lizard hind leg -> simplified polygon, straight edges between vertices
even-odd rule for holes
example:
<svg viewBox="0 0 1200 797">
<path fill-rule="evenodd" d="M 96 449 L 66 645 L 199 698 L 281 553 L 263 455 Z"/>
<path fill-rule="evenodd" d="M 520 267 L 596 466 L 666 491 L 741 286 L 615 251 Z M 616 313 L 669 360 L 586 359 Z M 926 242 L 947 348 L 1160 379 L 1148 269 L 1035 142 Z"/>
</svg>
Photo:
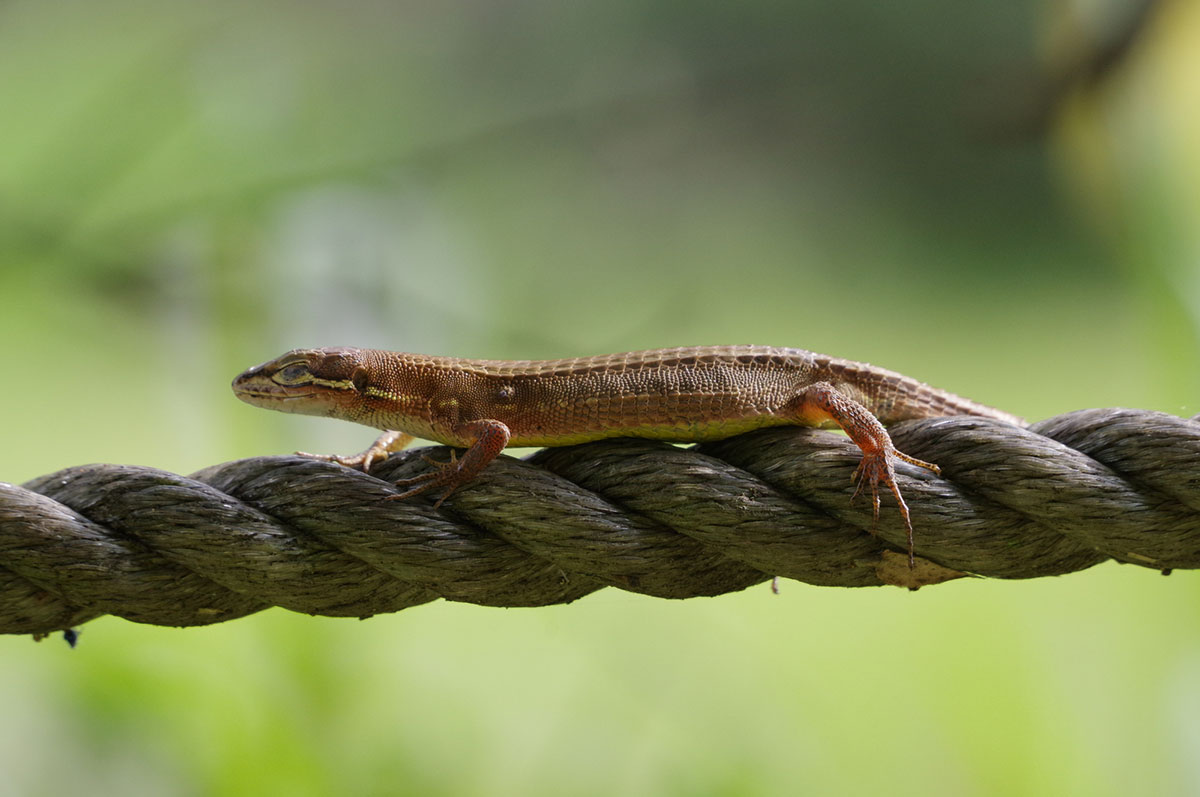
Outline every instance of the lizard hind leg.
<svg viewBox="0 0 1200 797">
<path fill-rule="evenodd" d="M 866 407 L 837 390 L 831 383 L 818 382 L 805 387 L 793 398 L 788 407 L 800 423 L 817 425 L 828 420 L 835 422 L 862 451 L 863 457 L 853 475 L 856 486 L 852 499 L 868 486 L 871 492 L 873 513 L 872 534 L 878 521 L 880 508 L 880 485 L 886 487 L 895 498 L 905 527 L 910 568 L 915 566 L 913 531 L 909 510 L 896 482 L 893 458 L 940 473 L 939 467 L 897 451 L 885 427 Z"/>
</svg>

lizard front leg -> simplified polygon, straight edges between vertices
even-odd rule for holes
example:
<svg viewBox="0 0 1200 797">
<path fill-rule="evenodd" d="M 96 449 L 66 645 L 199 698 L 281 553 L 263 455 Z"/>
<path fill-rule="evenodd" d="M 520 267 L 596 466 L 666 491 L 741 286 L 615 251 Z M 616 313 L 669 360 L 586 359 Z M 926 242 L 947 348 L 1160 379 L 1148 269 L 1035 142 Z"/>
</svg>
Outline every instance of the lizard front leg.
<svg viewBox="0 0 1200 797">
<path fill-rule="evenodd" d="M 885 486 L 895 497 L 906 529 L 910 569 L 915 565 L 913 530 L 908 507 L 896 483 L 892 459 L 896 459 L 940 473 L 938 466 L 909 456 L 897 450 L 884 426 L 866 407 L 843 394 L 827 382 L 817 382 L 802 389 L 792 400 L 786 408 L 804 424 L 818 424 L 827 420 L 833 420 L 863 452 L 863 457 L 853 475 L 857 485 L 853 496 L 858 495 L 866 484 L 870 488 L 873 505 L 873 522 L 878 523 L 880 504 L 879 485 Z"/>
<path fill-rule="evenodd" d="M 297 455 L 308 457 L 324 461 L 334 462 L 342 465 L 367 472 L 376 461 L 383 461 L 392 453 L 401 450 L 415 439 L 412 435 L 402 432 L 389 430 L 382 433 L 373 444 L 360 454 L 351 456 L 345 456 L 307 453 L 298 451 Z"/>
<path fill-rule="evenodd" d="M 463 423 L 454 429 L 455 436 L 474 438 L 473 442 L 461 458 L 456 457 L 452 452 L 450 461 L 441 463 L 425 457 L 426 462 L 433 466 L 435 470 L 410 478 L 397 480 L 396 487 L 410 486 L 408 490 L 396 495 L 388 496 L 388 500 L 401 500 L 437 488 L 447 488 L 433 506 L 438 507 L 458 487 L 468 482 L 480 473 L 484 467 L 499 455 L 510 439 L 510 430 L 505 424 L 496 420 L 484 419 Z"/>
</svg>

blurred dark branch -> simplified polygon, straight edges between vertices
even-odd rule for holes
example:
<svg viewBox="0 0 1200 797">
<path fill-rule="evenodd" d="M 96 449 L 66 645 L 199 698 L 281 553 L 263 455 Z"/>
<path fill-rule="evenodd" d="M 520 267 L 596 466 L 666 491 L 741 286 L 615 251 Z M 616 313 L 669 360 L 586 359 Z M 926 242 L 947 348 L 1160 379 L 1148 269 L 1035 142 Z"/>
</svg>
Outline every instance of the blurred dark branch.
<svg viewBox="0 0 1200 797">
<path fill-rule="evenodd" d="M 1162 4 L 1161 0 L 1129 0 L 1127 13 L 1121 23 L 1113 27 L 1108 36 L 1095 42 L 1049 74 L 1008 81 L 1007 92 L 1015 96 L 1000 105 L 1004 112 L 1003 116 L 992 113 L 987 115 L 985 136 L 1013 142 L 1021 142 L 1043 138 L 1049 131 L 1065 102 L 1080 92 L 1097 90 L 1127 63 Z"/>
</svg>

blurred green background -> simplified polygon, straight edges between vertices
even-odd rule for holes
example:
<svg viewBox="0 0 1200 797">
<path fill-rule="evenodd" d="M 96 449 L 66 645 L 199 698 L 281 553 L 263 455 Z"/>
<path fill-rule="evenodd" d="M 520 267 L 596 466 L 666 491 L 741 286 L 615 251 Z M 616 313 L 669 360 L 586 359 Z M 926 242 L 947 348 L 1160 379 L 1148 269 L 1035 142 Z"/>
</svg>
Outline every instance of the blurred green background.
<svg viewBox="0 0 1200 797">
<path fill-rule="evenodd" d="M 227 385 L 237 371 L 297 346 L 346 344 L 465 356 L 543 358 L 685 344 L 754 343 L 803 347 L 883 365 L 1033 419 L 1090 406 L 1136 406 L 1189 415 L 1200 412 L 1200 11 L 1196 2 L 836 3 L 456 1 L 403 3 L 0 2 L 0 339 L 4 346 L 0 478 L 14 482 L 89 461 L 136 463 L 187 473 L 227 459 L 295 450 L 357 452 L 374 437 L 367 428 L 259 411 L 235 401 Z M 1196 578 L 1109 564 L 1072 576 L 1028 582 L 960 581 L 929 589 L 822 589 L 789 582 L 720 598 L 668 603 L 608 589 L 564 608 L 501 610 L 441 602 L 358 623 L 272 611 L 216 627 L 173 631 L 106 618 L 85 625 L 79 646 L 0 637 L 0 792 L 19 795 L 102 794 L 742 795 L 807 793 L 1172 795 L 1200 791 L 1200 622 Z"/>
</svg>

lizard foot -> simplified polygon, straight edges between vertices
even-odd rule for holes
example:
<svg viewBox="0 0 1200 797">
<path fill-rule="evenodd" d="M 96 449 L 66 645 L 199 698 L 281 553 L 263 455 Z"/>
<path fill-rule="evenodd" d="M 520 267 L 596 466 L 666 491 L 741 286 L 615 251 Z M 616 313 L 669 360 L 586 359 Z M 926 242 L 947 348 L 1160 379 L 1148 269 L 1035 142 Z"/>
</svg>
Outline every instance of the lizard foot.
<svg viewBox="0 0 1200 797">
<path fill-rule="evenodd" d="M 464 461 L 457 458 L 455 451 L 451 449 L 449 462 L 439 462 L 425 455 L 421 459 L 434 469 L 414 477 L 397 480 L 394 484 L 398 487 L 410 487 L 403 492 L 395 495 L 387 496 L 385 500 L 401 500 L 441 487 L 447 487 L 446 491 L 434 504 L 435 510 L 460 486 L 472 476 L 464 477 L 462 465 Z"/>
<path fill-rule="evenodd" d="M 464 423 L 455 429 L 455 437 L 470 439 L 474 441 L 460 459 L 452 448 L 449 462 L 438 462 L 426 456 L 422 459 L 434 469 L 415 477 L 396 481 L 396 487 L 410 486 L 405 492 L 388 497 L 389 500 L 401 500 L 434 488 L 445 487 L 445 491 L 433 506 L 437 508 L 459 487 L 475 478 L 504 448 L 510 437 L 510 430 L 502 422 L 489 419 L 482 419 Z"/>
<path fill-rule="evenodd" d="M 347 456 L 324 454 L 317 454 L 299 451 L 295 452 L 297 455 L 339 464 L 350 468 L 368 472 L 375 463 L 385 461 L 393 452 L 401 450 L 414 439 L 412 435 L 396 431 L 387 431 L 378 437 L 372 445 L 357 455 Z"/>
<path fill-rule="evenodd" d="M 914 541 L 913 529 L 908 508 L 895 481 L 895 472 L 891 460 L 893 456 L 906 462 L 931 469 L 936 473 L 940 472 L 936 466 L 900 453 L 890 446 L 881 449 L 865 453 L 852 477 L 856 484 L 852 500 L 862 492 L 865 486 L 869 486 L 872 500 L 873 518 L 871 531 L 873 535 L 879 519 L 880 505 L 880 493 L 879 488 L 881 484 L 889 490 L 895 498 L 906 529 L 908 553 L 910 567 L 915 567 Z"/>
</svg>

